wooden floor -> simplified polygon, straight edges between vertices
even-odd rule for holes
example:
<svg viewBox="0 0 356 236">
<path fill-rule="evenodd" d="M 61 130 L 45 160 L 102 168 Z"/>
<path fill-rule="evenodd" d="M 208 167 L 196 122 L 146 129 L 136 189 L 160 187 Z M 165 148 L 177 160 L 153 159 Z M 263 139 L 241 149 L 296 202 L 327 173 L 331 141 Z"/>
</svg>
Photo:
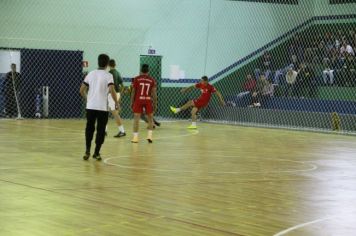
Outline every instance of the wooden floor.
<svg viewBox="0 0 356 236">
<path fill-rule="evenodd" d="M 208 124 L 199 124 L 199 132 L 185 130 L 189 122 L 167 122 L 154 131 L 154 144 L 145 143 L 146 131 L 143 122 L 139 144 L 130 144 L 131 135 L 118 139 L 112 137 L 116 132 L 114 121 L 110 121 L 109 133 L 102 150 L 103 162 L 81 160 L 84 149 L 84 120 L 0 120 L 0 235 L 189 235 L 241 235 L 262 236 L 273 235 L 324 236 L 328 235 L 339 236 L 356 235 L 356 137 L 328 134 Z M 131 133 L 131 121 L 125 121 L 127 132 Z"/>
</svg>

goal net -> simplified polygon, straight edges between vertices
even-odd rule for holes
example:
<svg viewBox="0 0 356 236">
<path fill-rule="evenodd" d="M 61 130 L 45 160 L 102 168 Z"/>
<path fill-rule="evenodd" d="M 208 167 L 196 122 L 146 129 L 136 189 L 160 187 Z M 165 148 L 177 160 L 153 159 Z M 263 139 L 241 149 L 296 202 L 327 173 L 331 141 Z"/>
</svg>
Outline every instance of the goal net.
<svg viewBox="0 0 356 236">
<path fill-rule="evenodd" d="M 244 125 L 335 131 L 354 133 L 356 129 L 356 16 L 354 11 L 356 4 L 349 1 L 309 0 L 287 0 L 281 1 L 255 0 L 143 1 L 139 0 L 125 1 L 72 1 L 68 0 L 58 1 L 35 0 L 21 1 L 3 0 L 0 12 L 4 20 L 0 26 L 0 119 L 44 119 L 84 118 L 85 112 L 85 101 L 79 96 L 79 88 L 86 74 L 97 67 L 97 56 L 103 52 L 115 59 L 126 88 L 121 100 L 122 116 L 126 119 L 132 119 L 129 95 L 130 80 L 139 74 L 140 65 L 145 62 L 151 66 L 151 75 L 157 80 L 159 104 L 156 115 L 157 119 L 190 119 L 190 110 L 175 115 L 169 110 L 170 105 L 180 107 L 188 101 L 200 97 L 201 90 L 196 89 L 188 93 L 181 93 L 182 88 L 194 85 L 205 75 L 209 77 L 209 81 L 223 96 L 226 104 L 222 107 L 214 94 L 208 106 L 198 112 L 201 121 Z"/>
</svg>

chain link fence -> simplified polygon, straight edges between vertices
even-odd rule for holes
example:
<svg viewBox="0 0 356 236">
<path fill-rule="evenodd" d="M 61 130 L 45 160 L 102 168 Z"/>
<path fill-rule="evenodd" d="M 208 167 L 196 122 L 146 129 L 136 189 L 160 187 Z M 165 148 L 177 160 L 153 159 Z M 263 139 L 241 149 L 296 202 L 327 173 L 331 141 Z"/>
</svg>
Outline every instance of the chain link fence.
<svg viewBox="0 0 356 236">
<path fill-rule="evenodd" d="M 190 1 L 186 0 L 118 1 L 111 0 L 104 3 L 94 1 L 2 0 L 0 12 L 4 20 L 0 26 L 0 118 L 42 119 L 84 118 L 85 105 L 79 94 L 79 87 L 86 73 L 97 67 L 96 58 L 101 53 L 106 53 L 115 60 L 128 89 L 132 78 L 138 74 L 141 63 L 149 63 L 152 69 L 151 74 L 158 82 L 159 105 L 156 117 L 160 119 L 190 119 L 189 110 L 175 115 L 168 110 L 170 105 L 179 106 L 200 95 L 198 90 L 184 95 L 179 90 L 198 82 L 202 75 L 208 75 L 210 81 L 224 96 L 227 106 L 219 106 L 217 97 L 213 97 L 208 107 L 200 112 L 201 119 L 209 122 L 330 131 L 334 130 L 349 133 L 356 132 L 356 59 L 356 19 L 354 3 L 332 4 L 327 0 L 313 1 L 307 0 L 274 2 L 268 1 L 238 1 L 210 0 Z M 127 88 L 122 98 L 122 116 L 127 119 L 133 118 L 129 103 L 129 92 Z"/>
</svg>

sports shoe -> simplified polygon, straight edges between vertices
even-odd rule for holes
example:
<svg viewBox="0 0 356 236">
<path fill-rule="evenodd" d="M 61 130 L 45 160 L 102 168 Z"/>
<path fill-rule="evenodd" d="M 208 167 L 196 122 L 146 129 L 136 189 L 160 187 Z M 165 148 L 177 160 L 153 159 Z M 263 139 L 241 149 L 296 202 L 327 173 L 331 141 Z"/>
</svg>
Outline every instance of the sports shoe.
<svg viewBox="0 0 356 236">
<path fill-rule="evenodd" d="M 83 157 L 84 160 L 88 160 L 90 156 L 90 153 L 88 152 L 86 152 Z"/>
<path fill-rule="evenodd" d="M 191 125 L 186 128 L 190 129 L 197 129 L 197 126 L 195 125 Z"/>
<path fill-rule="evenodd" d="M 161 123 L 155 120 L 154 119 L 154 124 L 159 127 L 161 124 Z"/>
<path fill-rule="evenodd" d="M 152 135 L 148 135 L 147 137 L 147 141 L 150 143 L 153 143 Z"/>
<path fill-rule="evenodd" d="M 121 137 L 126 136 L 126 134 L 127 133 L 123 132 L 120 131 L 117 135 L 113 136 L 116 138 L 120 138 Z"/>
<path fill-rule="evenodd" d="M 170 110 L 175 114 L 177 114 L 178 113 L 177 108 L 176 108 L 172 106 L 170 106 Z"/>
<path fill-rule="evenodd" d="M 133 137 L 131 141 L 133 143 L 138 143 L 139 142 L 138 137 Z"/>
<path fill-rule="evenodd" d="M 98 161 L 101 161 L 102 159 L 100 155 L 101 154 L 94 154 L 92 157 Z"/>
</svg>

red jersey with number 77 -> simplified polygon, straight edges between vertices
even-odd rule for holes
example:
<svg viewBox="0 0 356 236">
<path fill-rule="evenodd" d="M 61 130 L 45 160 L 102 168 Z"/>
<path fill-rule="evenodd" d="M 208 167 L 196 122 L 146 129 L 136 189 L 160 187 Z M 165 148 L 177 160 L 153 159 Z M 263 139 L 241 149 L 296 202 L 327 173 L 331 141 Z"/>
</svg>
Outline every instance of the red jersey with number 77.
<svg viewBox="0 0 356 236">
<path fill-rule="evenodd" d="M 152 103 L 152 99 L 151 94 L 152 89 L 156 87 L 156 83 L 154 79 L 148 75 L 140 75 L 136 77 L 135 76 L 133 83 L 133 87 L 135 90 L 134 104 L 143 104 Z"/>
</svg>

